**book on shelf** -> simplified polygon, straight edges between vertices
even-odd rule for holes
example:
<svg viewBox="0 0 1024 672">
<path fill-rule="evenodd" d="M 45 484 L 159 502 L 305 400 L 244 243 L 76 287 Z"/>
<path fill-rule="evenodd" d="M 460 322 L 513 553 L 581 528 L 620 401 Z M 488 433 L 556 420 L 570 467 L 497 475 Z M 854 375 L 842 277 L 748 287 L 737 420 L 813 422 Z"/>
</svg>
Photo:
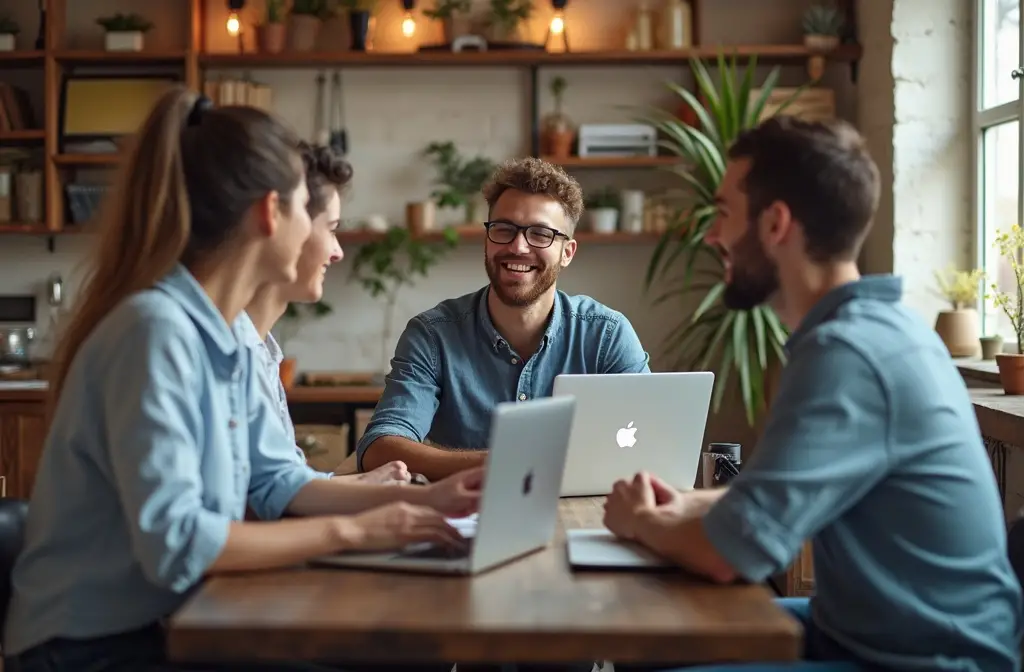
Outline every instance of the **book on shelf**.
<svg viewBox="0 0 1024 672">
<path fill-rule="evenodd" d="M 18 131 L 38 128 L 34 112 L 27 92 L 23 89 L 0 81 L 0 132 Z"/>
<path fill-rule="evenodd" d="M 231 79 L 226 79 L 208 80 L 204 86 L 204 93 L 216 106 L 239 105 L 246 105 L 270 111 L 272 105 L 272 89 L 267 85 L 249 80 Z"/>
</svg>

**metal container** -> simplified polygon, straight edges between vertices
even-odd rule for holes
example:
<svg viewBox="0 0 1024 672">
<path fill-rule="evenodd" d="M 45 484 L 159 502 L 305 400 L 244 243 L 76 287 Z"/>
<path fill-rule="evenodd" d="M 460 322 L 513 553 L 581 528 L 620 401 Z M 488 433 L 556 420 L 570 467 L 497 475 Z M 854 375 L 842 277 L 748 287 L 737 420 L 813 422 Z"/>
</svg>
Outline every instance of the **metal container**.
<svg viewBox="0 0 1024 672">
<path fill-rule="evenodd" d="M 30 362 L 29 345 L 35 338 L 35 329 L 31 327 L 8 327 L 0 329 L 0 361 L 14 363 L 26 363 Z"/>
</svg>

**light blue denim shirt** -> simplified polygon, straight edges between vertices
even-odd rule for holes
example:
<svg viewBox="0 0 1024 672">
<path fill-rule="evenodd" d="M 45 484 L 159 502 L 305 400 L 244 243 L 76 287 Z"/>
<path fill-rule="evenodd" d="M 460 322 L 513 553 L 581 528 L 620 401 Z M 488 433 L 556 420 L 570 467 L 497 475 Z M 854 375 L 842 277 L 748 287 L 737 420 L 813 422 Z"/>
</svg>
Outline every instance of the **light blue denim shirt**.
<svg viewBox="0 0 1024 672">
<path fill-rule="evenodd" d="M 439 445 L 457 449 L 487 449 L 492 409 L 500 402 L 551 396 L 555 377 L 560 374 L 611 373 L 649 373 L 649 358 L 627 317 L 587 296 L 556 293 L 553 311 L 537 352 L 524 361 L 498 333 L 490 318 L 487 303 L 489 285 L 473 293 L 445 301 L 410 320 L 397 345 L 383 394 L 357 448 L 359 466 L 370 443 L 383 436 L 398 436 L 421 442 L 427 439 Z"/>
<path fill-rule="evenodd" d="M 251 349 L 242 347 L 239 321 L 230 328 L 193 277 L 180 265 L 152 289 L 135 294 L 115 308 L 84 342 L 70 369 L 40 461 L 29 512 L 24 550 L 13 569 L 13 595 L 6 624 L 5 653 L 18 653 L 54 637 L 91 638 L 139 628 L 162 619 L 179 607 L 222 551 L 231 521 L 242 521 L 247 503 L 263 519 L 279 518 L 297 492 L 315 477 L 313 470 L 295 460 L 274 409 L 258 387 Z"/>
<path fill-rule="evenodd" d="M 887 670 L 974 670 L 992 672 L 1019 670 L 1022 606 L 1021 589 L 1009 563 L 1002 504 L 966 386 L 936 332 L 901 303 L 902 280 L 891 276 L 871 276 L 835 289 L 820 300 L 787 343 L 789 357 L 763 438 L 727 491 L 702 521 L 712 543 L 741 575 L 754 582 L 785 569 L 806 540 L 812 540 L 816 591 L 811 614 L 817 629 L 856 658 Z"/>
</svg>

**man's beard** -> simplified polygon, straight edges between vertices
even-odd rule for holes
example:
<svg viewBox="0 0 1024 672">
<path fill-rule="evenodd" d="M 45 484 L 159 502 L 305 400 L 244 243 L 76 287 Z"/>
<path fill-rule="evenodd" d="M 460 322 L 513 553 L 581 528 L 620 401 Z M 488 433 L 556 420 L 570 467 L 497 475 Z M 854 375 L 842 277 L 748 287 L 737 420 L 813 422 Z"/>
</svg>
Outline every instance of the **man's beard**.
<svg viewBox="0 0 1024 672">
<path fill-rule="evenodd" d="M 499 300 L 504 304 L 511 307 L 527 307 L 534 303 L 554 285 L 561 270 L 561 265 L 556 263 L 545 266 L 538 262 L 527 262 L 511 256 L 503 256 L 492 259 L 487 257 L 485 252 L 485 267 L 492 289 Z M 530 273 L 529 281 L 519 285 L 504 285 L 501 280 L 501 263 L 520 263 L 536 267 Z"/>
<path fill-rule="evenodd" d="M 726 307 L 732 310 L 749 310 L 764 303 L 775 294 L 779 287 L 778 268 L 768 257 L 752 224 L 744 236 L 729 253 L 731 268 L 731 277 L 723 292 L 723 301 Z"/>
</svg>

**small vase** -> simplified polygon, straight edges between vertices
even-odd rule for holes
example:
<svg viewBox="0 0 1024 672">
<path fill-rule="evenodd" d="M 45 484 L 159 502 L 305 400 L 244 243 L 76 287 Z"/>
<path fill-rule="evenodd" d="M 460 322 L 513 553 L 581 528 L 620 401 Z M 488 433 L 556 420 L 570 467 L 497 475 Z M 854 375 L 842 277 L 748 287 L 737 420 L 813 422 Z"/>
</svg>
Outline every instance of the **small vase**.
<svg viewBox="0 0 1024 672">
<path fill-rule="evenodd" d="M 977 357 L 980 351 L 978 317 L 976 310 L 972 308 L 960 309 L 943 311 L 938 314 L 935 326 L 935 330 L 947 348 L 952 357 Z"/>
<path fill-rule="evenodd" d="M 839 46 L 840 41 L 838 36 L 814 34 L 808 34 L 804 36 L 804 44 L 808 49 L 821 52 L 830 51 Z"/>
<path fill-rule="evenodd" d="M 1006 395 L 1024 395 L 1024 355 L 1000 353 L 996 355 L 996 360 L 999 372 L 1000 381 Z"/>
<path fill-rule="evenodd" d="M 297 362 L 295 358 L 286 358 L 281 361 L 279 368 L 279 372 L 282 384 L 286 390 L 292 389 L 294 385 L 296 374 L 296 368 Z"/>
<path fill-rule="evenodd" d="M 1001 351 L 1004 342 L 1002 337 L 997 334 L 992 336 L 985 336 L 980 338 L 981 354 L 981 359 L 987 361 L 994 360 Z"/>
<path fill-rule="evenodd" d="M 321 25 L 321 21 L 318 17 L 309 15 L 292 15 L 289 19 L 289 49 L 296 51 L 312 51 L 316 46 L 318 36 Z"/>
<path fill-rule="evenodd" d="M 140 31 L 108 31 L 105 35 L 105 49 L 108 51 L 133 51 L 138 52 L 143 50 L 144 44 L 144 34 Z"/>
<path fill-rule="evenodd" d="M 563 159 L 571 156 L 575 135 L 574 125 L 570 118 L 562 112 L 560 99 L 556 99 L 555 111 L 544 119 L 543 126 L 544 131 L 543 136 L 544 144 L 543 153 L 558 159 Z"/>
<path fill-rule="evenodd" d="M 349 18 L 351 42 L 351 49 L 354 51 L 366 51 L 369 43 L 370 19 L 370 11 L 354 10 L 349 12 Z"/>
</svg>

